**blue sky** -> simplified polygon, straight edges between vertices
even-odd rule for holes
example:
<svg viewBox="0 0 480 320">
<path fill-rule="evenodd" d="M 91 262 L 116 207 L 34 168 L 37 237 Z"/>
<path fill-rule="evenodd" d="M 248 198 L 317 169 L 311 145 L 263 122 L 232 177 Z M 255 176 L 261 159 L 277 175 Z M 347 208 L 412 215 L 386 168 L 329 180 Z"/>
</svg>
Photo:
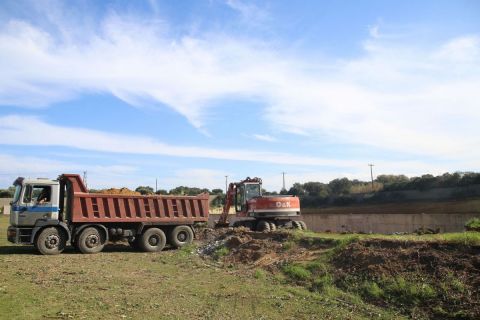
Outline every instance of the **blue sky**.
<svg viewBox="0 0 480 320">
<path fill-rule="evenodd" d="M 447 171 L 478 171 L 480 128 L 480 2 L 476 1 L 215 1 L 152 1 L 2 1 L 0 7 L 0 187 L 8 187 L 16 176 L 55 177 L 62 172 L 87 173 L 89 186 L 95 188 L 147 185 L 154 186 L 156 177 L 160 188 L 169 189 L 179 185 L 223 188 L 226 174 L 230 181 L 252 176 L 261 176 L 268 190 L 280 190 L 282 181 L 282 172 L 286 172 L 287 187 L 294 182 L 327 181 L 339 177 L 369 180 L 369 163 L 375 163 L 374 174 L 440 174 Z"/>
</svg>

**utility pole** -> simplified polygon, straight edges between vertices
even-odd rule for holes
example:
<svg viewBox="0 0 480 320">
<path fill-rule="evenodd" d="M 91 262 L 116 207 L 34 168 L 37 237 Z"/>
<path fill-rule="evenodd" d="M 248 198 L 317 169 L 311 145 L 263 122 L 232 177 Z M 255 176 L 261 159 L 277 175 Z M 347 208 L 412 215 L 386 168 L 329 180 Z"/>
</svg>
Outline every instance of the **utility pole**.
<svg viewBox="0 0 480 320">
<path fill-rule="evenodd" d="M 83 171 L 83 181 L 85 185 L 85 186 L 87 189 L 88 191 L 87 178 L 87 171 Z"/>
<path fill-rule="evenodd" d="M 371 176 L 371 180 L 372 192 L 374 191 L 374 187 L 373 172 L 373 168 L 374 164 L 368 164 L 368 165 L 370 168 Z"/>
<path fill-rule="evenodd" d="M 283 186 L 282 190 L 286 190 L 285 185 L 285 172 L 282 172 L 283 182 Z"/>
<path fill-rule="evenodd" d="M 225 175 L 225 194 L 227 194 L 228 190 L 228 175 Z"/>
<path fill-rule="evenodd" d="M 157 192 L 158 188 L 158 178 L 156 178 L 155 185 L 155 194 Z"/>
</svg>

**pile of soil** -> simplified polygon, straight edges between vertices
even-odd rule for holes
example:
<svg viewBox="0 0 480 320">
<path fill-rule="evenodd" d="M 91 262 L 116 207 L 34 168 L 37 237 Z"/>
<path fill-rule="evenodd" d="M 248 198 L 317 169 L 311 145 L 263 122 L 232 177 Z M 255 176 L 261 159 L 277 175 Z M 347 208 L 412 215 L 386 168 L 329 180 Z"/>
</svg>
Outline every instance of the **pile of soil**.
<svg viewBox="0 0 480 320">
<path fill-rule="evenodd" d="M 223 247 L 228 248 L 228 252 L 222 257 L 222 262 L 226 265 L 234 265 L 237 267 L 249 268 L 260 267 L 273 271 L 283 264 L 292 261 L 305 261 L 313 259 L 318 254 L 318 250 L 323 250 L 325 246 L 319 246 L 309 242 L 302 242 L 297 246 L 289 246 L 292 234 L 288 232 L 284 232 L 280 231 L 272 233 L 264 233 L 251 231 L 245 228 L 227 228 L 223 229 L 205 229 L 201 232 L 197 233 L 197 238 L 204 244 L 198 248 L 198 252 L 201 256 L 208 257 L 213 256 L 218 248 Z"/>
<path fill-rule="evenodd" d="M 117 188 L 113 188 L 100 190 L 96 193 L 106 194 L 117 195 L 141 195 L 141 193 L 134 191 L 131 190 L 127 188 L 124 187 L 119 189 Z"/>
<path fill-rule="evenodd" d="M 351 285 L 352 276 L 358 282 L 365 280 L 382 281 L 382 279 L 394 279 L 400 277 L 409 281 L 429 285 L 435 289 L 437 293 L 436 297 L 420 305 L 431 318 L 445 318 L 480 319 L 480 247 L 448 243 L 412 242 L 385 240 L 365 240 L 353 243 L 333 257 L 332 263 L 335 268 L 335 277 L 339 286 L 345 286 Z M 453 280 L 461 289 L 457 290 L 445 289 Z M 437 314 L 440 307 L 446 314 Z M 386 302 L 381 300 L 373 301 L 381 304 Z"/>
<path fill-rule="evenodd" d="M 456 277 L 480 287 L 480 247 L 470 246 L 448 243 L 413 242 L 382 240 L 366 240 L 353 243 L 335 257 L 332 262 L 340 273 L 359 274 L 370 276 L 394 276 L 403 272 L 421 272 L 436 277 L 441 277 L 455 272 Z"/>
</svg>

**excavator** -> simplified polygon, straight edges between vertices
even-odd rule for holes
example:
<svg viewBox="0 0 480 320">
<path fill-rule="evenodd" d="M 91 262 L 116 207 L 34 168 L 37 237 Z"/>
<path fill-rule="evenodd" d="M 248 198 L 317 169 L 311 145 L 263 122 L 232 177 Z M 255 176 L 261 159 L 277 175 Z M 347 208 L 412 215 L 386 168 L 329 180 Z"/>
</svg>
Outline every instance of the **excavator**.
<svg viewBox="0 0 480 320">
<path fill-rule="evenodd" d="M 308 229 L 305 222 L 300 219 L 300 202 L 298 197 L 289 195 L 282 195 L 262 196 L 262 179 L 256 177 L 254 178 L 248 177 L 240 182 L 230 183 L 227 191 L 226 198 L 222 213 L 215 227 L 229 227 L 229 223 L 228 218 L 231 206 L 235 206 L 236 220 L 233 224 L 233 228 L 242 226 L 255 231 L 264 232 L 274 231 L 278 228 L 290 228 L 304 230 Z"/>
</svg>

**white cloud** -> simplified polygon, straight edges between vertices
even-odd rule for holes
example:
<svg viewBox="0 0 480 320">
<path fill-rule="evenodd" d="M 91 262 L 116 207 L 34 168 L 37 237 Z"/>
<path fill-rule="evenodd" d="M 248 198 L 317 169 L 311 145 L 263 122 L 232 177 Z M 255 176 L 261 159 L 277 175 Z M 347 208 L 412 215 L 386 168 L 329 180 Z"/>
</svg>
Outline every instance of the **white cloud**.
<svg viewBox="0 0 480 320">
<path fill-rule="evenodd" d="M 249 24 L 254 24 L 252 25 L 258 24 L 265 21 L 269 16 L 267 12 L 263 9 L 251 3 L 241 0 L 228 0 L 225 2 L 227 6 L 236 11 L 242 16 L 243 20 Z"/>
<path fill-rule="evenodd" d="M 277 141 L 276 138 L 273 137 L 267 134 L 253 134 L 253 138 L 254 138 L 261 141 L 272 142 Z"/>
<path fill-rule="evenodd" d="M 162 155 L 193 158 L 206 158 L 241 161 L 251 161 L 282 164 L 291 164 L 321 166 L 347 167 L 356 165 L 359 161 L 320 158 L 282 153 L 256 151 L 237 149 L 219 149 L 185 146 L 170 145 L 145 136 L 117 134 L 113 134 L 96 130 L 80 128 L 74 128 L 51 125 L 42 121 L 35 117 L 12 115 L 0 117 L 0 134 L 3 144 L 12 145 L 57 146 L 68 147 L 91 151 L 133 154 Z"/>
<path fill-rule="evenodd" d="M 196 127 L 203 128 L 212 102 L 227 97 L 260 101 L 264 104 L 264 117 L 274 127 L 284 131 L 358 145 L 368 145 L 412 155 L 426 155 L 443 159 L 470 161 L 479 157 L 480 129 L 477 124 L 480 117 L 480 63 L 478 35 L 461 36 L 436 46 L 409 44 L 404 40 L 392 40 L 387 37 L 375 37 L 379 31 L 371 30 L 373 37 L 365 41 L 364 54 L 360 57 L 342 61 L 325 58 L 315 61 L 283 56 L 281 52 L 260 41 L 208 35 L 176 39 L 168 35 L 164 24 L 156 20 L 148 20 L 112 14 L 104 19 L 100 30 L 88 32 L 81 41 L 72 41 L 68 28 L 63 28 L 61 37 L 23 21 L 11 20 L 0 31 L 0 104 L 21 105 L 33 107 L 44 106 L 88 92 L 108 92 L 134 105 L 141 106 L 143 101 L 155 101 L 169 106 L 184 116 Z M 92 148 L 85 140 L 100 138 L 108 151 L 163 154 L 186 156 L 193 153 L 201 157 L 257 160 L 265 155 L 253 152 L 240 153 L 234 150 L 218 150 L 171 146 L 147 139 L 139 143 L 132 138 L 82 130 L 85 135 L 84 141 L 68 142 L 78 148 Z M 324 160 L 287 155 L 283 163 L 321 164 Z M 241 2 L 230 1 L 229 5 L 242 11 Z M 55 144 L 66 144 L 51 136 Z M 54 128 L 70 133 L 70 128 Z M 36 125 L 49 125 L 30 119 Z M 321 68 L 325 65 L 332 65 L 329 69 Z"/>
<path fill-rule="evenodd" d="M 56 179 L 61 173 L 74 173 L 81 174 L 86 170 L 89 177 L 89 186 L 94 188 L 101 187 L 125 186 L 128 182 L 133 186 L 139 186 L 131 182 L 142 181 L 142 177 L 138 177 L 138 168 L 130 165 L 94 165 L 81 163 L 56 160 L 49 158 L 45 158 L 26 156 L 16 156 L 8 154 L 2 154 L 0 157 L 0 185 L 5 186 L 11 185 L 15 178 L 19 176 L 34 178 L 43 177 L 52 179 Z"/>
</svg>

